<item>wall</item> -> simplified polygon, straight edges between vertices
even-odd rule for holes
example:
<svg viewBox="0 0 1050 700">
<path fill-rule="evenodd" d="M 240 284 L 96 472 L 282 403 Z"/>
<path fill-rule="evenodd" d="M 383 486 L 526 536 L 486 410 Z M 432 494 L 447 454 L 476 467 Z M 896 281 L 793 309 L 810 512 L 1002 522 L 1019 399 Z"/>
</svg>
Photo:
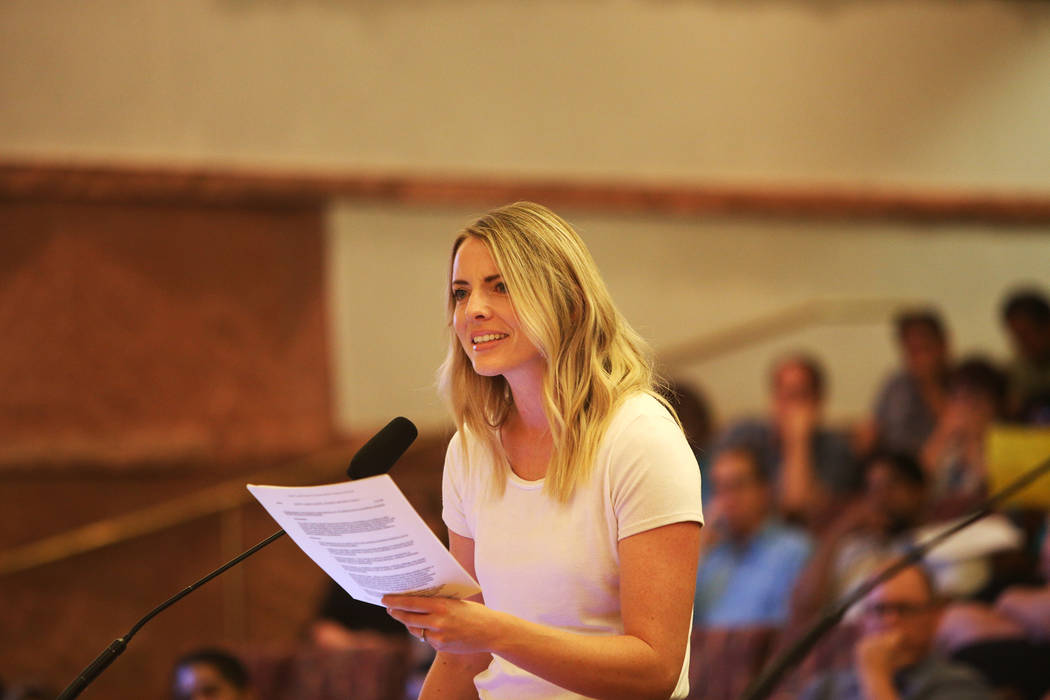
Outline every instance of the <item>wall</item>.
<svg viewBox="0 0 1050 700">
<path fill-rule="evenodd" d="M 647 184 L 807 188 L 1048 197 L 1050 80 L 1050 3 L 1040 0 L 208 0 L 67 3 L 60 0 L 8 0 L 0 6 L 0 161 L 219 166 L 252 172 L 395 173 L 510 179 L 526 177 Z M 805 217 L 629 215 L 566 206 L 560 211 L 579 225 L 626 316 L 660 349 L 808 300 L 853 297 L 932 301 L 946 311 L 958 350 L 1007 353 L 994 316 L 997 300 L 1017 279 L 1045 280 L 1050 244 L 1046 226 Z M 217 376 L 193 371 L 216 367 L 197 353 L 184 382 L 164 380 L 183 407 L 192 391 L 218 387 L 210 415 L 238 417 L 244 446 L 264 432 L 298 448 L 327 438 L 329 424 L 362 435 L 400 413 L 431 429 L 445 424 L 431 381 L 444 349 L 442 303 L 447 247 L 454 232 L 488 203 L 430 207 L 348 197 L 331 205 L 324 233 L 312 228 L 313 268 L 299 280 L 313 293 L 306 313 L 263 315 L 263 333 L 245 332 L 264 350 L 258 376 L 290 380 L 263 393 L 267 414 L 224 412 L 257 396 L 254 382 L 222 383 L 245 369 L 232 362 Z M 8 679 L 37 673 L 62 684 L 106 642 L 196 566 L 221 558 L 213 521 L 4 578 L 10 645 L 29 638 L 48 654 L 0 653 Z M 763 368 L 784 347 L 808 346 L 826 357 L 832 373 L 831 415 L 840 420 L 860 416 L 893 355 L 884 324 L 809 329 L 728 357 L 672 367 L 696 379 L 712 397 L 721 418 L 761 409 Z M 92 495 L 114 513 L 198 487 L 200 476 L 132 469 L 122 473 L 4 473 L 1 547 L 14 546 L 103 515 L 75 507 Z M 160 621 L 97 690 L 99 697 L 156 689 L 173 656 L 187 646 L 229 637 L 217 588 L 177 616 Z M 294 551 L 255 565 L 265 586 L 245 607 L 260 615 L 234 642 L 290 641 L 309 614 L 313 581 Z M 34 337 L 67 339 L 47 315 L 66 309 L 52 287 L 35 315 L 14 291 L 74 281 L 85 290 L 73 254 L 24 268 L 35 287 L 19 287 L 14 272 L 0 279 L 0 324 L 20 340 L 3 348 L 48 366 L 31 352 Z M 173 295 L 191 336 L 226 317 L 192 295 Z M 115 251 L 108 228 L 63 240 L 105 268 Z M 137 412 L 149 439 L 120 458 L 149 458 L 172 429 Z M 220 444 L 207 422 L 189 415 L 181 449 Z M 278 321 L 304 318 L 304 343 L 283 345 Z M 112 571 L 137 568 L 135 595 L 112 583 Z M 0 395 L 23 377 L 9 361 Z M 220 341 L 214 348 L 229 359 L 243 343 Z M 68 635 L 72 617 L 99 631 Z M 290 395 L 308 399 L 305 413 L 281 398 Z M 125 322 L 115 337 L 142 338 Z M 117 301 L 145 302 L 133 287 Z M 249 520 L 246 537 L 266 522 Z M 226 231 L 211 229 L 216 248 Z"/>
<path fill-rule="evenodd" d="M 1050 102 L 1050 5 L 1040 2 L 919 0 L 779 0 L 729 3 L 713 0 L 497 1 L 239 0 L 79 4 L 17 0 L 0 6 L 1 156 L 213 164 L 254 169 L 530 176 L 641 182 L 840 187 L 1045 195 L 1050 177 L 1050 141 L 1044 137 Z M 865 295 L 928 299 L 945 307 L 961 347 L 1004 352 L 993 316 L 996 298 L 1014 279 L 1041 275 L 1034 262 L 1045 253 L 1044 228 L 971 227 L 729 218 L 617 217 L 569 211 L 583 226 L 627 314 L 659 347 L 805 299 Z M 399 409 L 432 424 L 442 419 L 430 388 L 441 350 L 440 305 L 434 301 L 447 240 L 460 224 L 482 207 L 409 208 L 348 201 L 333 207 L 329 230 L 336 421 L 341 428 L 378 426 Z M 855 417 L 869 400 L 871 382 L 893 361 L 882 328 L 787 340 L 817 346 L 830 357 L 835 378 L 833 413 Z M 755 377 L 771 348 L 709 366 L 686 367 L 714 394 L 724 414 L 758 409 L 762 399 Z M 401 259 L 397 273 L 375 263 Z"/>
<path fill-rule="evenodd" d="M 658 351 L 815 299 L 873 299 L 937 305 L 951 328 L 956 353 L 981 352 L 1004 358 L 1009 352 L 996 317 L 1003 294 L 1021 281 L 1045 282 L 1050 243 L 1044 227 L 1014 227 L 1003 230 L 991 225 L 867 223 L 808 220 L 605 215 L 569 209 L 562 212 L 584 236 L 622 312 Z M 445 352 L 443 296 L 449 245 L 456 231 L 476 213 L 468 210 L 406 208 L 344 203 L 331 216 L 330 265 L 337 423 L 347 425 L 355 420 L 377 425 L 400 412 L 426 425 L 443 425 L 444 413 L 434 394 L 433 375 Z M 763 408 L 766 366 L 779 352 L 805 347 L 826 360 L 831 378 L 830 415 L 837 420 L 854 420 L 866 412 L 876 385 L 896 361 L 887 314 L 887 320 L 807 328 L 727 356 L 696 362 L 687 360 L 667 369 L 692 380 L 706 390 L 722 420 Z"/>
<path fill-rule="evenodd" d="M 0 153 L 40 156 L 194 161 L 372 170 L 378 169 L 787 183 L 833 182 L 1045 191 L 1050 163 L 1044 116 L 1050 109 L 1050 4 L 1036 0 L 781 0 L 734 2 L 716 0 L 208 0 L 75 3 L 52 0 L 11 0 L 0 5 Z"/>
<path fill-rule="evenodd" d="M 101 464 L 216 460 L 304 453 L 325 445 L 331 437 L 325 298 L 320 272 L 323 265 L 322 215 L 319 206 L 217 206 L 191 202 L 174 203 L 80 202 L 58 200 L 6 201 L 0 199 L 0 334 L 5 338 L 0 356 L 0 466 L 67 462 Z"/>
</svg>

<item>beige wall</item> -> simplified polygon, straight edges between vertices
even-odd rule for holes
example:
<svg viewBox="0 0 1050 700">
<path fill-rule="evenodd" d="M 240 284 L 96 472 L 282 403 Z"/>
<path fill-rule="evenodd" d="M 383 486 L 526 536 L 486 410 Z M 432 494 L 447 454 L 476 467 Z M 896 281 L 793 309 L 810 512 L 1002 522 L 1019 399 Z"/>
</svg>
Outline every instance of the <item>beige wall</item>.
<svg viewBox="0 0 1050 700">
<path fill-rule="evenodd" d="M 606 216 L 564 210 L 586 239 L 622 312 L 659 350 L 815 299 L 880 299 L 933 303 L 941 308 L 951 328 L 956 351 L 1004 357 L 1009 353 L 996 318 L 1002 294 L 1020 281 L 1048 281 L 1050 239 L 1045 230 L 877 223 L 863 224 L 768 220 Z M 425 425 L 441 425 L 445 417 L 433 391 L 433 373 L 444 355 L 443 292 L 447 250 L 456 230 L 471 218 L 468 211 L 418 209 L 345 203 L 332 213 L 330 239 L 330 287 L 334 320 L 337 423 L 378 426 L 399 413 Z M 830 417 L 840 420 L 855 419 L 866 412 L 877 384 L 896 361 L 889 325 L 865 321 L 856 325 L 822 325 L 795 332 L 725 357 L 670 368 L 705 388 L 722 419 L 759 410 L 764 406 L 765 367 L 779 352 L 803 347 L 826 359 L 831 378 Z"/>
<path fill-rule="evenodd" d="M 68 3 L 56 0 L 11 0 L 0 4 L 0 155 L 376 171 L 489 174 L 779 185 L 815 183 L 864 188 L 954 188 L 1047 194 L 1050 189 L 1050 3 L 1018 0 L 770 0 L 763 2 L 702 0 L 207 0 Z M 1046 230 L 776 220 L 627 217 L 565 212 L 580 224 L 627 316 L 659 347 L 811 298 L 920 297 L 939 303 L 950 317 L 959 348 L 1006 352 L 994 320 L 995 301 L 1015 278 L 1045 278 L 1050 249 Z M 473 211 L 345 203 L 333 207 L 328 237 L 337 423 L 344 426 L 378 425 L 397 412 L 434 424 L 442 414 L 432 395 L 432 373 L 442 354 L 441 288 L 447 240 Z M 834 378 L 832 413 L 846 418 L 864 411 L 875 380 L 893 362 L 884 327 L 835 328 L 785 338 L 785 343 L 815 346 L 828 356 Z M 724 416 L 761 407 L 761 369 L 776 347 L 762 346 L 734 357 L 684 368 L 707 387 Z"/>
<path fill-rule="evenodd" d="M 1050 149 L 1045 116 L 1050 110 L 1050 4 L 1033 0 L 774 0 L 763 2 L 709 0 L 150 0 L 71 3 L 60 0 L 8 0 L 0 5 L 0 154 L 195 160 L 366 169 L 493 172 L 724 181 L 827 182 L 1046 190 L 1050 177 Z"/>
</svg>

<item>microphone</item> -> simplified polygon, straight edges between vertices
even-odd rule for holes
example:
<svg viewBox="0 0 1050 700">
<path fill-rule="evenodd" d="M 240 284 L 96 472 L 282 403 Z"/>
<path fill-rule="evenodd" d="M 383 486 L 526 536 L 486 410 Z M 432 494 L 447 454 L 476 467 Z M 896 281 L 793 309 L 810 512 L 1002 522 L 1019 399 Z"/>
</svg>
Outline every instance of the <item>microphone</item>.
<svg viewBox="0 0 1050 700">
<path fill-rule="evenodd" d="M 70 700 L 76 697 L 116 659 L 126 649 L 132 638 L 145 624 L 158 614 L 208 582 L 286 534 L 283 529 L 271 535 L 162 603 L 137 622 L 126 635 L 115 640 L 65 688 L 56 700 Z M 402 416 L 391 421 L 359 449 L 352 459 L 346 475 L 352 480 L 383 474 L 389 471 L 417 437 L 418 431 L 412 422 Z"/>
<path fill-rule="evenodd" d="M 371 477 L 388 472 L 409 447 L 418 435 L 417 427 L 407 418 L 399 416 L 390 421 L 386 426 L 365 443 L 351 460 L 347 473 L 348 477 L 353 480 Z"/>
</svg>

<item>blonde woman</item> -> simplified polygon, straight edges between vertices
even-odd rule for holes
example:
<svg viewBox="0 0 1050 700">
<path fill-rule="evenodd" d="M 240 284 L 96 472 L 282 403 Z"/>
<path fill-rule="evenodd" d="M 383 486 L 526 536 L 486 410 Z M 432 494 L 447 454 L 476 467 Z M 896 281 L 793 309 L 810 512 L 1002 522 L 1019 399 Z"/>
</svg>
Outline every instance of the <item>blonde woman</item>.
<svg viewBox="0 0 1050 700">
<path fill-rule="evenodd" d="M 449 529 L 451 552 L 481 583 L 482 595 L 472 601 L 389 595 L 384 601 L 391 614 L 438 651 L 420 698 L 441 698 L 681 698 L 687 694 L 688 641 L 702 517 L 698 466 L 675 416 L 657 394 L 645 344 L 615 308 L 583 242 L 566 222 L 543 206 L 522 202 L 495 209 L 461 232 L 453 246 L 448 286 L 450 345 L 439 381 L 459 428 L 448 448 L 443 479 L 443 517 Z"/>
</svg>

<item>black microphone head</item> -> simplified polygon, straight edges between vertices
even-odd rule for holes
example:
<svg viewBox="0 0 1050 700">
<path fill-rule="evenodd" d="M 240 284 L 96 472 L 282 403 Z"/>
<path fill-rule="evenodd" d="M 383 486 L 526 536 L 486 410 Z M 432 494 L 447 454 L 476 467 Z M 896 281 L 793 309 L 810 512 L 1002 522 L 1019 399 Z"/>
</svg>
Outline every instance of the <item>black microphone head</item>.
<svg viewBox="0 0 1050 700">
<path fill-rule="evenodd" d="M 368 441 L 352 458 L 347 474 L 350 479 L 359 479 L 383 474 L 389 471 L 417 437 L 418 433 L 416 426 L 407 418 L 397 417 L 391 421 Z"/>
</svg>

